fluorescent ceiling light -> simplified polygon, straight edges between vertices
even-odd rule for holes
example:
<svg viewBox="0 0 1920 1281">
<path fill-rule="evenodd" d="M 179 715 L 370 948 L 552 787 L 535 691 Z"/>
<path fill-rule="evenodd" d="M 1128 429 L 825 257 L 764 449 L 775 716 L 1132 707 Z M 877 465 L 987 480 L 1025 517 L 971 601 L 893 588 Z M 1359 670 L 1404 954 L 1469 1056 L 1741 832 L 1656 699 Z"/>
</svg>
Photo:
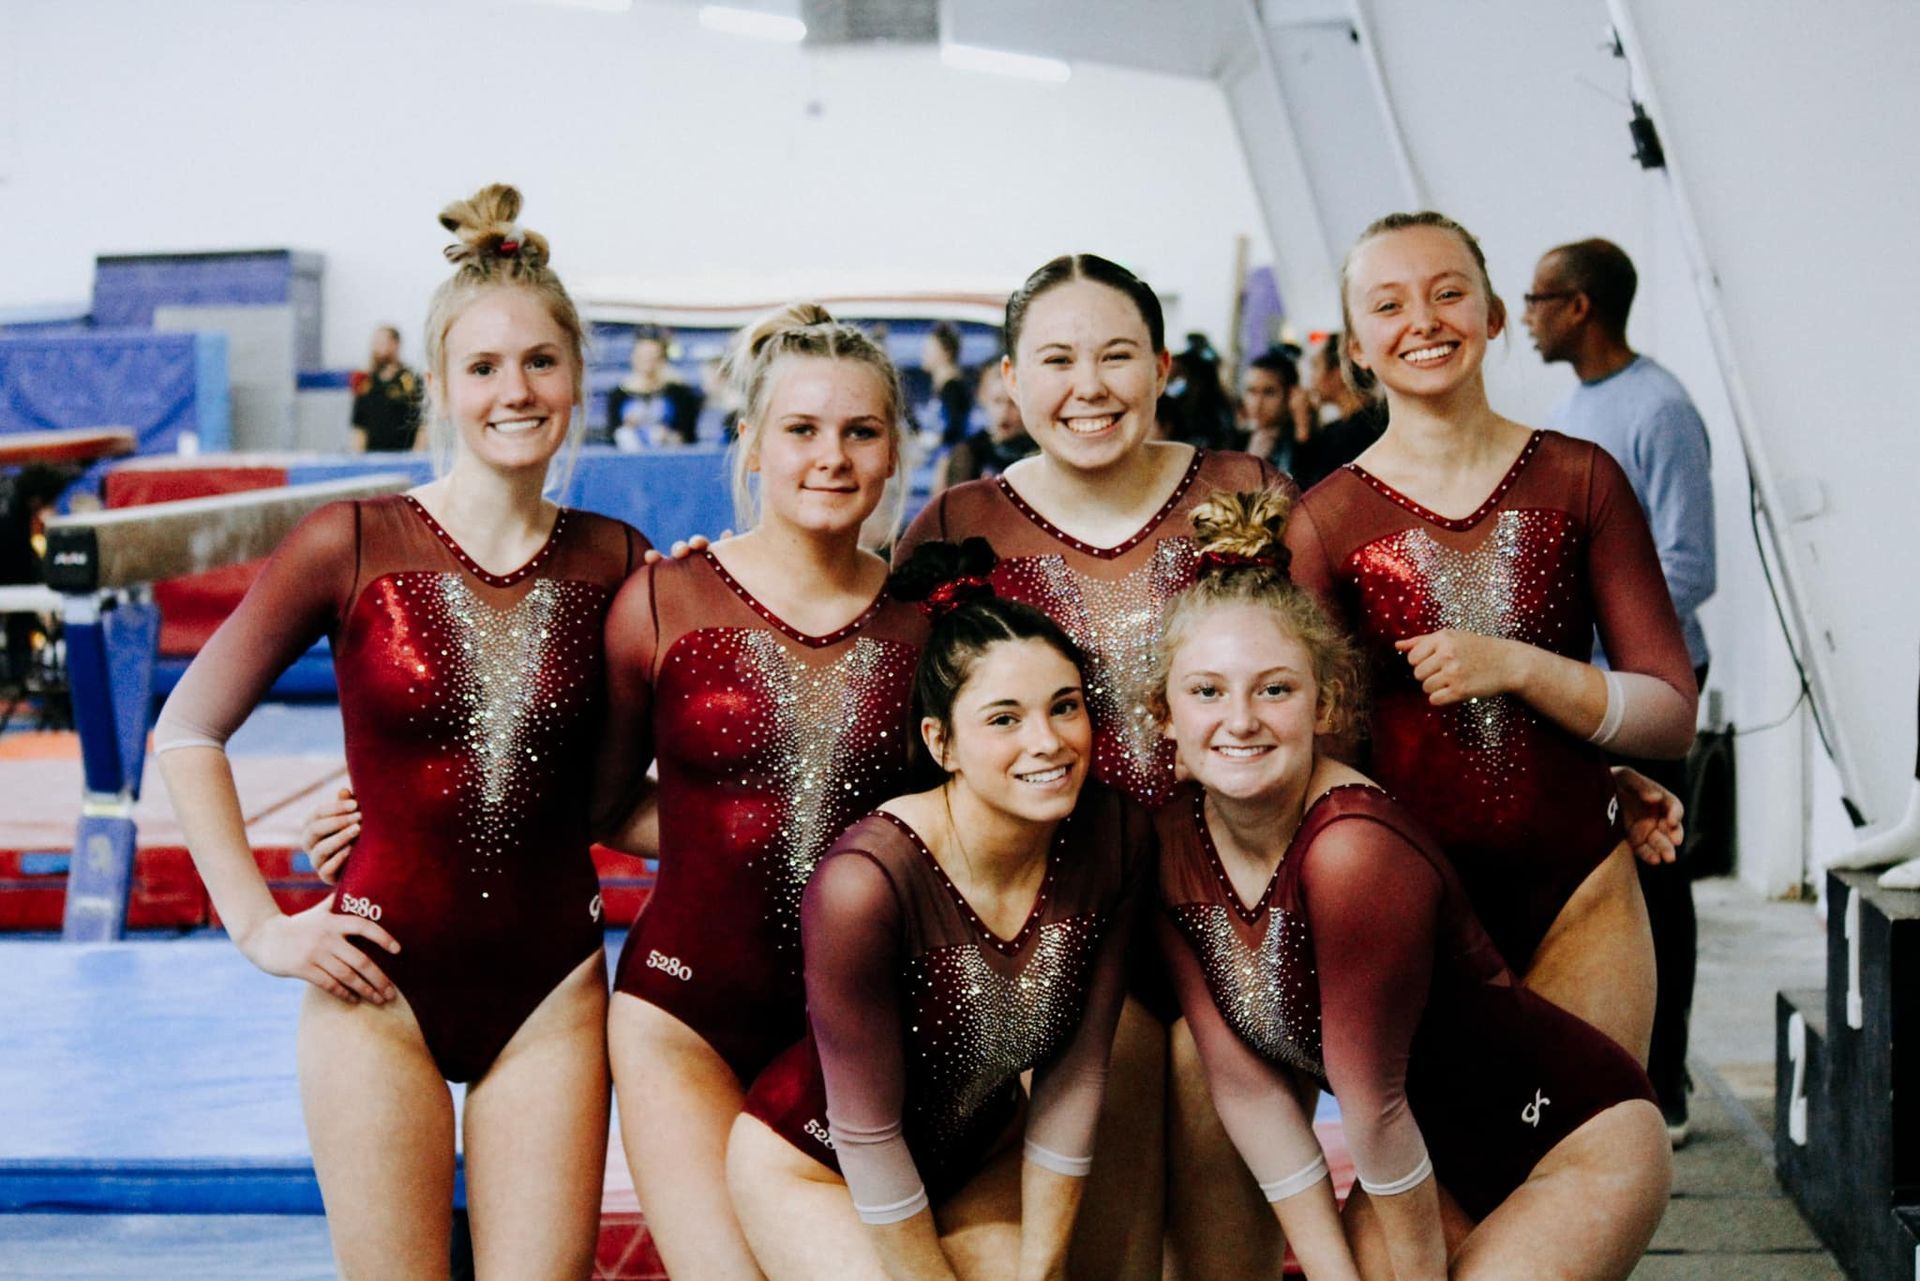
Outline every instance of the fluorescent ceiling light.
<svg viewBox="0 0 1920 1281">
<path fill-rule="evenodd" d="M 955 69 L 1011 76 L 1053 83 L 1065 82 L 1070 78 L 1071 69 L 1068 63 L 1057 59 L 1015 53 L 956 43 L 942 43 L 939 56 L 944 64 Z"/>
<path fill-rule="evenodd" d="M 805 38 L 807 30 L 804 22 L 798 18 L 760 11 L 715 5 L 703 5 L 698 18 L 703 27 L 718 32 L 796 44 Z"/>
</svg>

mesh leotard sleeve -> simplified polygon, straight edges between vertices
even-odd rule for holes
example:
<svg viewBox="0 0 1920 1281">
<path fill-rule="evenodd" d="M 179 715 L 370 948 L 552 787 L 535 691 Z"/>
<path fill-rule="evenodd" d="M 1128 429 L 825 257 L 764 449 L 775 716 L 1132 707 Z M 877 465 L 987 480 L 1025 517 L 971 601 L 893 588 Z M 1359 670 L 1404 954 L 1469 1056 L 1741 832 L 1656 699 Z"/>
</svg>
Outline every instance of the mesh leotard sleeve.
<svg viewBox="0 0 1920 1281">
<path fill-rule="evenodd" d="M 899 955 L 902 944 L 902 910 L 888 876 L 877 861 L 854 849 L 830 854 L 816 869 L 801 903 L 808 1014 L 825 1084 L 829 1135 L 859 1218 L 872 1225 L 904 1221 L 928 1206 L 927 1192 L 902 1132 L 905 1090 L 905 1050 L 900 1022 Z"/>
<path fill-rule="evenodd" d="M 1388 826 L 1367 819 L 1351 818 L 1328 824 L 1302 852 L 1301 887 L 1310 925 L 1320 986 L 1323 1054 L 1328 1080 L 1340 1102 L 1343 1125 L 1361 1184 L 1370 1192 L 1387 1196 L 1411 1189 L 1431 1172 L 1426 1146 L 1406 1099 L 1406 1074 L 1411 1045 L 1432 981 L 1442 883 L 1437 871 Z"/>
<path fill-rule="evenodd" d="M 1182 1012 L 1195 1039 L 1215 1108 L 1233 1143 L 1269 1201 L 1282 1200 L 1309 1189 L 1326 1176 L 1328 1168 L 1308 1115 L 1295 1094 L 1287 1074 L 1258 1054 L 1224 1021 L 1193 950 L 1166 913 L 1155 913 L 1156 928 Z"/>
<path fill-rule="evenodd" d="M 357 503 L 332 503 L 308 515 L 282 541 L 236 609 L 205 644 L 166 702 L 153 733 L 156 753 L 189 746 L 223 747 L 286 667 L 337 625 L 357 574 L 360 527 Z"/>
<path fill-rule="evenodd" d="M 1589 568 L 1597 629 L 1612 670 L 1622 680 L 1610 691 L 1622 713 L 1605 745 L 1626 755 L 1679 756 L 1690 747 L 1695 725 L 1697 689 L 1684 639 L 1646 519 L 1620 465 L 1603 450 L 1594 447 L 1588 500 Z"/>
<path fill-rule="evenodd" d="M 607 701 L 601 748 L 597 756 L 593 798 L 593 825 L 595 832 L 607 832 L 630 813 L 653 754 L 652 684 L 659 639 L 659 621 L 655 593 L 655 566 L 647 566 L 627 579 L 609 608 L 604 629 Z"/>
<path fill-rule="evenodd" d="M 1074 1038 L 1059 1057 L 1034 1072 L 1024 1151 L 1027 1160 L 1065 1176 L 1084 1177 L 1091 1168 L 1097 1123 L 1104 1096 L 1113 1038 L 1125 996 L 1128 947 L 1142 897 L 1142 881 L 1153 866 L 1151 825 L 1138 816 L 1128 824 L 1136 829 L 1123 835 L 1128 863 L 1127 883 L 1099 949 L 1084 1011 Z"/>
<path fill-rule="evenodd" d="M 1305 503 L 1297 504 L 1288 519 L 1283 539 L 1291 554 L 1289 572 L 1293 582 L 1311 594 L 1337 626 L 1351 630 L 1337 600 L 1335 567 L 1314 515 Z"/>
</svg>

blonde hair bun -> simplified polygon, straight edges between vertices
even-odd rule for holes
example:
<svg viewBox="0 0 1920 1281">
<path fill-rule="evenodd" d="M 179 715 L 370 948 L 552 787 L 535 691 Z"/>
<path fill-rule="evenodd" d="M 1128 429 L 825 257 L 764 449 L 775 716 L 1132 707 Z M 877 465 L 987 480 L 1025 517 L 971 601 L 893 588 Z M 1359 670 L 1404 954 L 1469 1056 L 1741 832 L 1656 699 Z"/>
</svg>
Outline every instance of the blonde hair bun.
<svg viewBox="0 0 1920 1281">
<path fill-rule="evenodd" d="M 1277 489 L 1233 493 L 1216 492 L 1193 509 L 1189 517 L 1202 555 L 1274 562 L 1282 573 L 1287 559 L 1283 535 L 1294 504 L 1291 496 Z"/>
<path fill-rule="evenodd" d="M 520 192 L 510 184 L 496 183 L 487 185 L 468 198 L 449 203 L 438 216 L 442 226 L 457 237 L 457 243 L 444 247 L 445 257 L 458 266 L 483 265 L 492 260 L 512 260 L 525 271 L 537 271 L 549 261 L 549 244 L 541 234 L 520 227 L 517 221 L 523 204 Z"/>
</svg>

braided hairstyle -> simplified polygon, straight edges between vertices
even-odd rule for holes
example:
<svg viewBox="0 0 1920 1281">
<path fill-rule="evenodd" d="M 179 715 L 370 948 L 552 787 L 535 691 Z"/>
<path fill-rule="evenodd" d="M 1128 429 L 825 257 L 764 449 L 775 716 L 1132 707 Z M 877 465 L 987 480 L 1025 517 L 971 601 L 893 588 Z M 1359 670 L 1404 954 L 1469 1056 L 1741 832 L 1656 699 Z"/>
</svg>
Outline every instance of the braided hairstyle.
<svg viewBox="0 0 1920 1281">
<path fill-rule="evenodd" d="M 1150 711 L 1164 724 L 1170 716 L 1167 689 L 1173 656 L 1216 609 L 1245 605 L 1269 610 L 1285 633 L 1300 641 L 1311 657 L 1321 710 L 1328 723 L 1327 737 L 1339 742 L 1350 737 L 1363 709 L 1364 685 L 1359 654 L 1342 630 L 1332 623 L 1312 595 L 1292 581 L 1289 571 L 1291 555 L 1282 538 L 1294 503 L 1286 493 L 1273 489 L 1238 493 L 1216 492 L 1192 510 L 1190 517 L 1202 558 L 1196 580 L 1174 598 L 1164 617 L 1149 698 Z"/>
<path fill-rule="evenodd" d="M 1033 606 L 996 595 L 988 577 L 999 559 L 987 539 L 975 536 L 957 544 L 933 540 L 920 545 L 890 577 L 887 590 L 897 599 L 920 603 L 932 621 L 914 679 L 913 712 L 915 723 L 927 718 L 937 721 L 951 739 L 953 702 L 986 652 L 998 643 L 1036 639 L 1050 646 L 1084 674 L 1085 654 L 1055 621 Z"/>
</svg>

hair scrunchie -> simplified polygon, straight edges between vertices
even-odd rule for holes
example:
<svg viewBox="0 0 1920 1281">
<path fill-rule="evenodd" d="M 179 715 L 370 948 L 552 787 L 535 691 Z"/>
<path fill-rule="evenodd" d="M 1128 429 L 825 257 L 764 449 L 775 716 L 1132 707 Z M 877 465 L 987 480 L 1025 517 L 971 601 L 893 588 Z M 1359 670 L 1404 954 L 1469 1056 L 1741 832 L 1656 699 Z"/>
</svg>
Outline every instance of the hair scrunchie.
<svg viewBox="0 0 1920 1281">
<path fill-rule="evenodd" d="M 1199 557 L 1199 573 L 1223 575 L 1246 569 L 1268 569 L 1282 578 L 1290 578 L 1291 548 L 1276 543 L 1263 552 L 1253 555 L 1231 552 L 1210 550 L 1202 552 Z"/>
<path fill-rule="evenodd" d="M 988 578 L 976 575 L 964 575 L 941 583 L 934 587 L 919 605 L 928 617 L 936 620 L 968 603 L 993 599 L 997 594 Z"/>
</svg>

